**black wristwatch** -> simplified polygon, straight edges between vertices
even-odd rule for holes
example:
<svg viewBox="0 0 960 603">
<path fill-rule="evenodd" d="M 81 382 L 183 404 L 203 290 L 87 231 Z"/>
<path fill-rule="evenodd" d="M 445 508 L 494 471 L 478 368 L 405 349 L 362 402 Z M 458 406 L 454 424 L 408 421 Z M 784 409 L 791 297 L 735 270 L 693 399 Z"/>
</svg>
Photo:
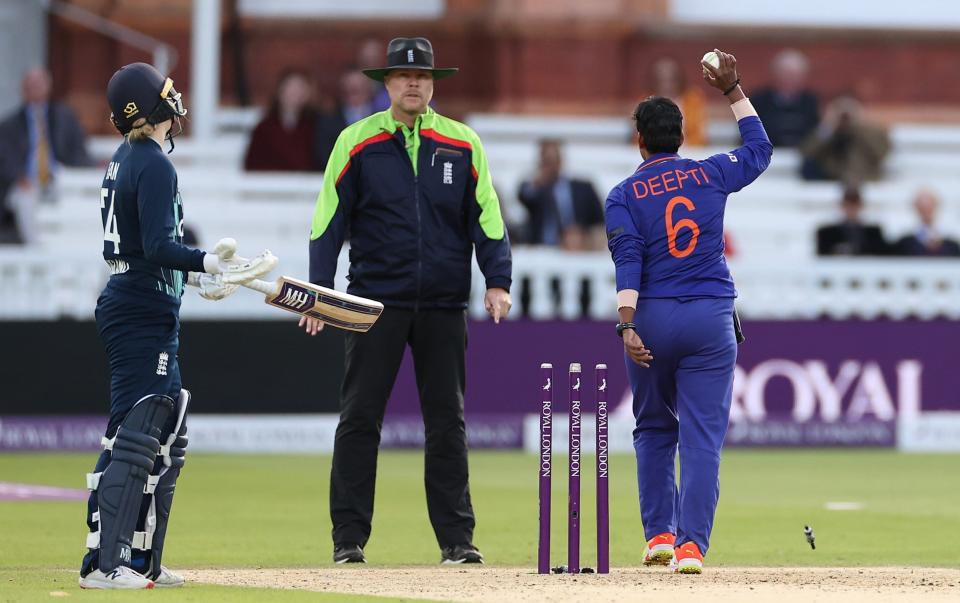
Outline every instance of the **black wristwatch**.
<svg viewBox="0 0 960 603">
<path fill-rule="evenodd" d="M 628 329 L 632 330 L 636 333 L 636 327 L 635 323 L 631 322 L 625 322 L 623 323 L 618 323 L 616 326 L 617 335 L 622 338 L 623 336 L 623 331 Z"/>
</svg>

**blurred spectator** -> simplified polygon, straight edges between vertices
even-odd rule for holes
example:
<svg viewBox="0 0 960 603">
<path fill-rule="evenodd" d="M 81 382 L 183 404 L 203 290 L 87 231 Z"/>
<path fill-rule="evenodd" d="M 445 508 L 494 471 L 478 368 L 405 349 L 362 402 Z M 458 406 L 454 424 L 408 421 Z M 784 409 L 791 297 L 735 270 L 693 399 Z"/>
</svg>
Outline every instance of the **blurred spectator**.
<svg viewBox="0 0 960 603">
<path fill-rule="evenodd" d="M 817 230 L 817 254 L 821 256 L 875 256 L 888 254 L 888 247 L 880 227 L 876 225 L 864 224 L 862 220 L 863 201 L 859 189 L 855 187 L 848 187 L 844 189 L 841 207 L 844 217 L 843 221 L 836 224 L 824 226 Z"/>
<path fill-rule="evenodd" d="M 189 247 L 197 248 L 201 246 L 200 243 L 199 237 L 196 230 L 190 225 L 184 223 L 183 228 L 183 235 L 182 244 Z"/>
<path fill-rule="evenodd" d="M 368 78 L 359 70 L 351 70 L 346 72 L 341 76 L 339 84 L 340 88 L 336 106 L 332 111 L 321 114 L 317 126 L 315 145 L 318 167 L 322 172 L 326 167 L 327 161 L 335 143 L 341 131 L 348 126 L 376 112 L 372 103 L 375 90 L 373 86 L 374 82 Z"/>
<path fill-rule="evenodd" d="M 683 114 L 684 145 L 703 146 L 707 143 L 707 125 L 706 98 L 701 88 L 688 86 L 682 70 L 678 62 L 671 58 L 661 58 L 654 63 L 652 69 L 652 95 L 670 98 L 679 106 Z"/>
<path fill-rule="evenodd" d="M 954 240 L 943 236 L 936 224 L 936 216 L 939 206 L 939 200 L 935 193 L 925 188 L 916 193 L 914 200 L 914 206 L 921 223 L 920 227 L 915 232 L 900 239 L 895 246 L 896 255 L 913 256 L 960 256 L 960 245 Z"/>
<path fill-rule="evenodd" d="M 37 201 L 52 199 L 53 191 L 52 185 L 60 165 L 78 167 L 95 165 L 86 149 L 86 136 L 73 111 L 64 104 L 50 100 L 51 82 L 49 73 L 44 68 L 35 68 L 26 72 L 22 81 L 23 105 L 0 121 L 0 232 L 0 242 L 17 243 L 28 243 L 36 241 L 35 208 Z"/>
<path fill-rule="evenodd" d="M 244 160 L 245 169 L 251 171 L 309 171 L 315 169 L 314 142 L 317 116 L 312 104 L 313 91 L 312 83 L 304 72 L 290 68 L 281 75 L 275 94 L 267 113 L 253 131 Z"/>
<path fill-rule="evenodd" d="M 805 87 L 809 66 L 807 58 L 797 50 L 787 49 L 777 54 L 771 63 L 772 86 L 758 91 L 751 95 L 751 101 L 763 123 L 771 141 L 775 146 L 790 147 L 799 146 L 817 126 L 819 121 L 818 102 L 817 95 Z"/>
<path fill-rule="evenodd" d="M 357 54 L 357 66 L 361 69 L 378 67 L 382 62 L 382 58 L 387 53 L 384 44 L 379 40 L 375 38 L 368 38 L 362 42 Z M 372 111 L 377 112 L 385 110 L 390 107 L 390 100 L 389 95 L 383 83 L 379 82 L 370 82 L 373 86 Z"/>
<path fill-rule="evenodd" d="M 518 198 L 528 213 L 525 242 L 531 244 L 557 246 L 569 251 L 576 251 L 600 248 L 603 243 L 597 235 L 602 233 L 603 207 L 593 186 L 589 181 L 572 179 L 563 173 L 561 142 L 553 139 L 544 139 L 539 142 L 540 160 L 534 179 L 521 183 Z"/>
<path fill-rule="evenodd" d="M 858 185 L 864 181 L 878 179 L 882 174 L 884 161 L 891 147 L 888 131 L 884 127 L 865 121 L 860 103 L 851 97 L 839 97 L 830 103 L 825 112 L 823 120 L 818 128 L 804 143 L 801 150 L 806 160 L 803 170 L 803 178 L 815 180 L 827 179 L 840 181 L 843 185 Z"/>
</svg>

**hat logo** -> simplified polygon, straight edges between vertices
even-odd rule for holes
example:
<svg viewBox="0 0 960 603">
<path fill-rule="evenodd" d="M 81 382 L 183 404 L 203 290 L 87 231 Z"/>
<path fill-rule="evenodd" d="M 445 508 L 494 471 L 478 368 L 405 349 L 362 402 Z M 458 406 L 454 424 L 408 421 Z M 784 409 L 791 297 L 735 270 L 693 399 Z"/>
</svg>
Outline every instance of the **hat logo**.
<svg viewBox="0 0 960 603">
<path fill-rule="evenodd" d="M 124 109 L 124 113 L 126 117 L 130 117 L 138 113 L 138 109 L 135 103 L 132 101 L 127 103 Z"/>
<path fill-rule="evenodd" d="M 362 71 L 367 77 L 382 83 L 391 70 L 411 69 L 428 71 L 432 74 L 434 79 L 441 79 L 452 75 L 458 71 L 456 68 L 434 68 L 434 56 L 432 46 L 427 38 L 395 38 L 387 45 L 387 63 L 386 67 L 362 69 Z"/>
</svg>

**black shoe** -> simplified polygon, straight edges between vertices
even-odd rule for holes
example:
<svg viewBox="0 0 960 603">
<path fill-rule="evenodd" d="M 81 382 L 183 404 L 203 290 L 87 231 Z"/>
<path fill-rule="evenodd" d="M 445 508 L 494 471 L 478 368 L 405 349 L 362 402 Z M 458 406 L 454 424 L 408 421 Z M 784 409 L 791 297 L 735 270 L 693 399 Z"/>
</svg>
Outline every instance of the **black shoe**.
<svg viewBox="0 0 960 603">
<path fill-rule="evenodd" d="M 367 563 L 362 549 L 359 545 L 353 544 L 343 544 L 335 546 L 334 550 L 333 559 L 334 563 L 338 564 L 351 563 Z"/>
<path fill-rule="evenodd" d="M 442 549 L 442 564 L 484 564 L 483 556 L 477 548 L 471 544 L 459 545 Z"/>
</svg>

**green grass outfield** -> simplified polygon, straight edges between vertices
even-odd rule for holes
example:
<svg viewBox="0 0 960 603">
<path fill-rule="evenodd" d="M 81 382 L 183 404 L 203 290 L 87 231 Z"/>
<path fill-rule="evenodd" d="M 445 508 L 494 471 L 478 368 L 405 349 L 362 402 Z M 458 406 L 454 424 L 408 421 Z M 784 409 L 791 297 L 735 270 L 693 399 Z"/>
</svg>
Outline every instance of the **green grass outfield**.
<svg viewBox="0 0 960 603">
<path fill-rule="evenodd" d="M 721 481 L 721 498 L 708 564 L 739 566 L 960 566 L 960 455 L 909 455 L 883 451 L 753 451 L 725 452 Z M 260 567 L 314 567 L 331 565 L 330 525 L 327 508 L 329 456 L 231 456 L 190 454 L 178 487 L 164 560 L 173 568 Z M 125 593 L 80 593 L 74 573 L 84 551 L 84 504 L 77 502 L 0 502 L 0 601 L 51 600 L 50 591 L 63 591 L 92 600 L 128 599 Z M 491 565 L 536 566 L 537 514 L 537 458 L 516 452 L 475 452 L 471 454 L 472 492 L 478 523 L 475 540 Z M 366 550 L 370 565 L 393 566 L 438 564 L 439 552 L 427 518 L 420 452 L 391 452 L 381 454 L 373 535 Z M 644 542 L 638 511 L 634 460 L 629 456 L 611 457 L 611 565 L 639 566 Z M 4 454 L 0 456 L 0 481 L 80 488 L 96 454 Z M 273 600 L 361 601 L 361 597 L 192 585 L 186 589 L 154 593 L 160 599 L 184 601 Z M 565 560 L 566 457 L 557 454 L 554 487 L 553 535 L 555 564 Z M 595 558 L 592 458 L 584 458 L 582 564 L 593 565 Z M 824 504 L 839 501 L 863 504 L 858 511 L 829 511 Z M 815 527 L 818 549 L 812 552 L 801 533 L 805 523 Z"/>
</svg>

